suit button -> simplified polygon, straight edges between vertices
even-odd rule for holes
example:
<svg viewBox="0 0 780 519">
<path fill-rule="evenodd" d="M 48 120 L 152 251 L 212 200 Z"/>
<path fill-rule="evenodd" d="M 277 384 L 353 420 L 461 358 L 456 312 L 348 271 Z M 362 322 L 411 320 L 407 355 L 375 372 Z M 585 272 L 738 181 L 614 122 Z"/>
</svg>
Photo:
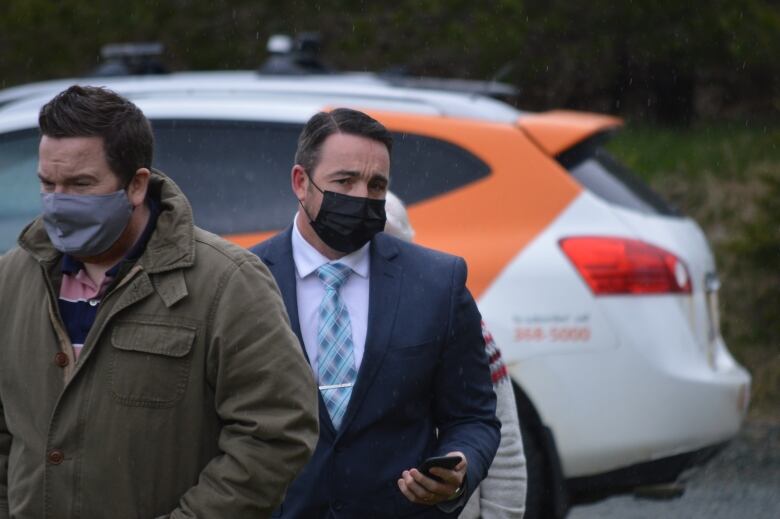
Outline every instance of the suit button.
<svg viewBox="0 0 780 519">
<path fill-rule="evenodd" d="M 60 465 L 64 460 L 64 454 L 60 449 L 56 449 L 49 451 L 47 457 L 49 462 L 54 465 Z"/>
<path fill-rule="evenodd" d="M 333 509 L 338 511 L 342 510 L 344 505 L 343 502 L 339 501 L 334 501 L 332 504 Z"/>
<path fill-rule="evenodd" d="M 63 352 L 59 352 L 55 354 L 54 360 L 56 365 L 62 368 L 66 367 L 69 363 L 69 359 L 67 355 Z"/>
</svg>

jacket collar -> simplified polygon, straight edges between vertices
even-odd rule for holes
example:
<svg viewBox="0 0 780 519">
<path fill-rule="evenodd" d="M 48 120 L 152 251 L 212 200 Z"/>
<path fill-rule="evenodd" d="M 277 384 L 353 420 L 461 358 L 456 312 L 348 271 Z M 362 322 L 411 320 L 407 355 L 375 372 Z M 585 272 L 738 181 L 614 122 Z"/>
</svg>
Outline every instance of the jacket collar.
<svg viewBox="0 0 780 519">
<path fill-rule="evenodd" d="M 149 185 L 149 195 L 160 201 L 160 212 L 155 229 L 139 261 L 143 269 L 150 273 L 157 273 L 192 266 L 194 262 L 195 250 L 193 217 L 189 202 L 176 184 L 161 172 L 153 169 Z M 18 240 L 20 247 L 27 251 L 40 263 L 53 263 L 61 257 L 61 253 L 54 248 L 47 234 L 40 215 L 23 230 Z"/>
<path fill-rule="evenodd" d="M 266 242 L 266 247 L 261 254 L 261 258 L 273 273 L 282 293 L 283 299 L 290 318 L 292 327 L 298 337 L 302 342 L 298 313 L 295 263 L 293 257 L 292 241 L 293 225 L 289 227 Z M 399 251 L 394 239 L 383 233 L 378 233 L 370 243 L 371 266 L 370 271 L 372 286 L 377 279 L 383 279 L 389 276 L 388 270 L 394 270 L 391 263 Z M 375 290 L 371 288 L 370 303 L 378 303 L 378 294 L 374 294 Z M 369 314 L 369 323 L 372 318 Z"/>
</svg>

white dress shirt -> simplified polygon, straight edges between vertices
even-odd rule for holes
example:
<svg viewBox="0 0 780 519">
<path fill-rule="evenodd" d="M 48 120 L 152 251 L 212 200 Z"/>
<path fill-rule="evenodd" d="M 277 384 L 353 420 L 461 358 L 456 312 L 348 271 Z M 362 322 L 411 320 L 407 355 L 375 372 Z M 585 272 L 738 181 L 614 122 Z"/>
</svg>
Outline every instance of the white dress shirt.
<svg viewBox="0 0 780 519">
<path fill-rule="evenodd" d="M 292 236 L 292 251 L 296 272 L 296 290 L 299 321 L 304 346 L 316 378 L 318 362 L 318 352 L 317 331 L 319 323 L 318 310 L 325 293 L 324 285 L 317 276 L 316 271 L 319 267 L 327 263 L 341 263 L 350 267 L 353 271 L 347 280 L 340 288 L 339 293 L 347 308 L 350 318 L 354 351 L 355 368 L 359 371 L 365 348 L 369 299 L 369 272 L 370 266 L 369 243 L 357 250 L 337 260 L 332 261 L 325 257 L 303 238 L 298 228 L 296 213 Z"/>
</svg>

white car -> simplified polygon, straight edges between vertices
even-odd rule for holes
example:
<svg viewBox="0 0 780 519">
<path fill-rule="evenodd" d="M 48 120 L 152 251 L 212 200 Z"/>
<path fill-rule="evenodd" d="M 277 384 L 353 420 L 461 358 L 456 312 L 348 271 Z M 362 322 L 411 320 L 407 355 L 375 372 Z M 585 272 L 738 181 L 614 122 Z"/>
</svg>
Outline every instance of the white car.
<svg viewBox="0 0 780 519">
<path fill-rule="evenodd" d="M 12 247 L 21 228 L 39 212 L 37 177 L 37 112 L 42 104 L 72 83 L 105 85 L 135 101 L 153 123 L 156 136 L 155 166 L 170 175 L 191 199 L 197 224 L 248 247 L 290 224 L 297 205 L 288 183 L 299 129 L 315 111 L 343 105 L 366 110 L 386 124 L 397 138 L 392 157 L 392 190 L 407 203 L 417 242 L 464 256 L 469 263 L 469 285 L 508 365 L 516 391 L 530 473 L 528 517 L 562 517 L 570 502 L 618 489 L 675 479 L 681 470 L 737 434 L 748 404 L 750 376 L 730 355 L 719 331 L 717 274 L 712 252 L 698 224 L 671 208 L 609 156 L 601 144 L 620 123 L 611 117 L 571 112 L 525 113 L 494 99 L 470 93 L 396 86 L 368 73 L 268 77 L 249 71 L 65 80 L 0 90 L 0 253 Z"/>
</svg>

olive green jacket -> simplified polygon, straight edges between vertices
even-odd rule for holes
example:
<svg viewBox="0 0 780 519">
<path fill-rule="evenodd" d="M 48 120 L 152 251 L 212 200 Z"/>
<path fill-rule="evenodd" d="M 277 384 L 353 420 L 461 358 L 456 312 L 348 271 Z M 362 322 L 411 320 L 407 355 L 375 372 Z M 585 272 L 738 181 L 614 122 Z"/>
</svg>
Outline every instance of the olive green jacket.
<svg viewBox="0 0 780 519">
<path fill-rule="evenodd" d="M 310 368 L 291 329 L 274 279 L 256 256 L 194 226 L 190 206 L 178 187 L 163 174 L 153 173 L 149 192 L 160 200 L 161 213 L 142 257 L 133 265 L 126 265 L 103 299 L 80 356 L 77 361 L 57 309 L 61 256 L 52 246 L 39 218 L 21 234 L 18 246 L 0 260 L 0 519 L 84 518 L 91 519 L 155 518 L 256 519 L 269 516 L 281 501 L 287 487 L 308 460 L 318 439 L 317 390 Z"/>
</svg>

